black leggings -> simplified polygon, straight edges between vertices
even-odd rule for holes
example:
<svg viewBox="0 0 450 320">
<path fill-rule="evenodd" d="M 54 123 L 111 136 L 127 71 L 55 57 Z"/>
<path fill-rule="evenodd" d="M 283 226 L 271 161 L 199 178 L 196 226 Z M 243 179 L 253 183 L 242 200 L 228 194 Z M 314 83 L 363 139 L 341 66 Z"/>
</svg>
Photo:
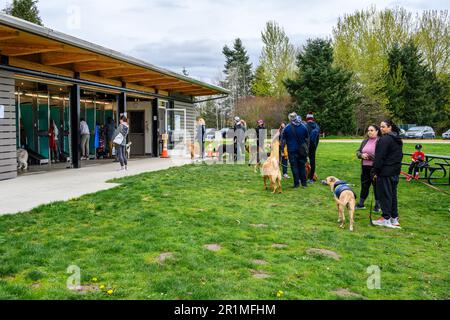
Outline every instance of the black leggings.
<svg viewBox="0 0 450 320">
<path fill-rule="evenodd" d="M 373 180 L 371 176 L 371 171 L 373 167 L 371 166 L 362 166 L 361 183 L 361 185 L 360 204 L 364 204 L 365 200 L 369 197 L 370 187 L 373 186 L 373 187 L 375 198 L 376 201 L 377 199 L 376 184 Z"/>
</svg>

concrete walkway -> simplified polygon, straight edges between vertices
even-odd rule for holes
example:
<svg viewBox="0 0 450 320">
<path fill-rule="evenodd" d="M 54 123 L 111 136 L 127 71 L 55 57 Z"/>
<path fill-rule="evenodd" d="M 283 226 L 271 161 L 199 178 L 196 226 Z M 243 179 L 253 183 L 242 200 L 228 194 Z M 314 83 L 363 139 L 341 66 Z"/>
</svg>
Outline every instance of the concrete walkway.
<svg viewBox="0 0 450 320">
<path fill-rule="evenodd" d="M 167 169 L 171 167 L 180 166 L 191 162 L 184 160 L 164 159 L 151 158 L 153 159 L 143 159 L 129 160 L 129 172 L 116 172 L 120 165 L 117 163 L 111 163 L 77 169 L 69 169 L 25 175 L 12 180 L 0 181 L 0 215 L 13 214 L 21 212 L 25 212 L 44 204 L 48 204 L 59 201 L 67 201 L 88 194 L 117 187 L 119 185 L 105 182 L 115 178 L 137 175 L 142 173 L 163 170 Z"/>
</svg>

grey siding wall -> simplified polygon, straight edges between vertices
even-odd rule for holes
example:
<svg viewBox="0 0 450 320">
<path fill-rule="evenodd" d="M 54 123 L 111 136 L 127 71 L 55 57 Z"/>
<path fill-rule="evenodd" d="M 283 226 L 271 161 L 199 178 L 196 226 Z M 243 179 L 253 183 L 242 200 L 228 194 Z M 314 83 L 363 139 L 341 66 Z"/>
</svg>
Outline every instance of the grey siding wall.
<svg viewBox="0 0 450 320">
<path fill-rule="evenodd" d="M 195 108 L 194 110 L 194 104 L 175 101 L 175 109 L 185 109 L 186 111 L 186 119 L 187 123 L 186 127 L 191 139 L 192 142 L 195 136 L 196 118 Z"/>
<path fill-rule="evenodd" d="M 0 70 L 0 105 L 5 106 L 5 118 L 0 120 L 0 180 L 11 179 L 17 177 L 17 162 L 16 139 L 16 122 L 15 99 L 15 83 L 12 73 L 3 71 Z"/>
</svg>

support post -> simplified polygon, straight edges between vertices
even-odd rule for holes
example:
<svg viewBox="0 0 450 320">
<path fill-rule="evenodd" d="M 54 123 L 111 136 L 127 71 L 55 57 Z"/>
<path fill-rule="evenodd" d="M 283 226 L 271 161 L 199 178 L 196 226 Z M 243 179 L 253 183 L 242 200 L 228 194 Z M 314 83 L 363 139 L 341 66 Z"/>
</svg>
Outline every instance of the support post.
<svg viewBox="0 0 450 320">
<path fill-rule="evenodd" d="M 71 136 L 71 156 L 73 168 L 81 168 L 81 157 L 79 148 L 80 144 L 80 85 L 75 84 L 71 87 L 70 94 L 70 114 Z"/>
<path fill-rule="evenodd" d="M 159 155 L 159 146 L 158 142 L 159 136 L 158 137 L 159 120 L 158 99 L 153 99 L 152 102 L 152 114 L 153 118 L 152 123 L 152 153 L 154 157 L 158 157 Z"/>
<path fill-rule="evenodd" d="M 127 112 L 127 96 L 126 92 L 121 92 L 118 97 L 118 120 L 120 120 L 121 115 Z"/>
</svg>

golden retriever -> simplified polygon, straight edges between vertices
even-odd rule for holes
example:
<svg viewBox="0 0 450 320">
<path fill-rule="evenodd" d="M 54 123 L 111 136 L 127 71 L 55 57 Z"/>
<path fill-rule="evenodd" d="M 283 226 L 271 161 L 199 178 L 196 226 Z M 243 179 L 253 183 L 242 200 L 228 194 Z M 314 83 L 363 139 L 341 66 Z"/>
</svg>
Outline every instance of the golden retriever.
<svg viewBox="0 0 450 320">
<path fill-rule="evenodd" d="M 350 221 L 350 231 L 354 231 L 354 216 L 356 201 L 355 193 L 351 190 L 345 190 L 341 192 L 339 198 L 336 197 L 335 188 L 336 190 L 335 186 L 338 182 L 342 181 L 333 176 L 329 176 L 324 182 L 324 184 L 328 185 L 333 193 L 336 204 L 338 208 L 338 213 L 339 217 L 338 222 L 341 228 L 345 228 L 345 216 L 344 211 L 346 206 L 348 208 Z M 350 188 L 345 188 L 348 189 Z"/>
<path fill-rule="evenodd" d="M 278 193 L 282 193 L 281 177 L 281 173 L 279 163 L 279 150 L 280 144 L 278 138 L 275 138 L 272 144 L 272 148 L 270 156 L 263 164 L 261 169 L 261 173 L 263 177 L 265 191 L 268 189 L 267 180 L 271 181 L 270 182 L 270 186 L 273 190 L 274 195 L 278 189 Z"/>
</svg>

